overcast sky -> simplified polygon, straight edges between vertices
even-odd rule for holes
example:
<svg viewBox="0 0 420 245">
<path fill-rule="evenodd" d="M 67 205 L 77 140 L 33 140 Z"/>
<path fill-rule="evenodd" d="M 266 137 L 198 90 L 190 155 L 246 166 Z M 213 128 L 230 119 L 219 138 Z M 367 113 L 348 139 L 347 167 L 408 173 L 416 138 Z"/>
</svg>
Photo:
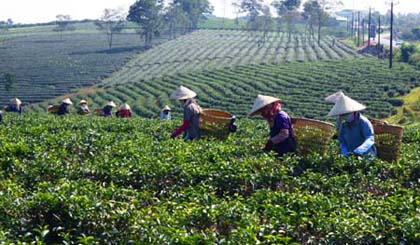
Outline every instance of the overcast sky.
<svg viewBox="0 0 420 245">
<path fill-rule="evenodd" d="M 0 7 L 0 20 L 5 20 L 10 18 L 16 23 L 23 23 L 46 22 L 55 20 L 56 14 L 68 14 L 74 19 L 78 20 L 83 19 L 97 19 L 102 13 L 103 9 L 108 8 L 116 8 L 120 7 L 126 10 L 136 0 L 1 0 Z M 389 7 L 386 3 L 392 0 L 343 0 L 344 8 L 352 8 L 354 2 L 355 7 L 360 9 L 369 7 L 369 5 L 384 13 Z M 215 9 L 215 16 L 236 17 L 232 5 L 233 0 L 209 0 Z M 395 8 L 396 12 L 406 13 L 411 12 L 420 13 L 420 0 L 398 0 L 399 4 Z M 267 3 L 272 1 L 266 0 Z"/>
</svg>

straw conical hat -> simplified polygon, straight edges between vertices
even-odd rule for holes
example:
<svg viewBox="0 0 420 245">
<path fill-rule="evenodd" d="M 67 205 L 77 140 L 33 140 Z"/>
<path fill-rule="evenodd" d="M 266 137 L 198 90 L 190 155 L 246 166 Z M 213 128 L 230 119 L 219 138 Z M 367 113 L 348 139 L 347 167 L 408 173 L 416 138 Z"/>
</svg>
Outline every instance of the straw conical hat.
<svg viewBox="0 0 420 245">
<path fill-rule="evenodd" d="M 272 97 L 270 96 L 258 95 L 251 110 L 248 115 L 251 116 L 255 115 L 258 111 L 267 105 L 277 101 L 282 101 L 278 98 Z"/>
<path fill-rule="evenodd" d="M 325 98 L 325 101 L 330 103 L 334 103 L 334 104 L 338 101 L 339 97 L 343 96 L 345 94 L 341 91 L 338 91 L 330 95 Z"/>
<path fill-rule="evenodd" d="M 22 104 L 21 100 L 18 99 L 18 98 L 14 98 L 10 100 L 10 103 L 15 105 L 19 105 L 18 106 Z"/>
<path fill-rule="evenodd" d="M 131 107 L 126 103 L 124 104 L 119 108 L 122 110 L 130 110 L 131 112 Z"/>
<path fill-rule="evenodd" d="M 181 85 L 181 86 L 174 91 L 170 96 L 170 99 L 179 100 L 188 99 L 196 97 L 197 95 L 195 92 L 189 89 L 188 88 Z"/>
<path fill-rule="evenodd" d="M 345 95 L 344 95 L 340 97 L 339 97 L 337 102 L 335 104 L 331 111 L 329 112 L 328 116 L 334 116 L 360 111 L 366 109 L 366 106 L 365 106 Z"/>
<path fill-rule="evenodd" d="M 161 110 L 164 111 L 171 111 L 171 108 L 167 105 Z"/>
<path fill-rule="evenodd" d="M 88 101 L 86 100 L 80 100 L 79 104 L 88 104 Z"/>
<path fill-rule="evenodd" d="M 116 105 L 113 101 L 109 101 L 106 105 L 112 107 L 116 107 Z"/>
<path fill-rule="evenodd" d="M 67 98 L 63 100 L 60 102 L 68 105 L 72 105 L 73 104 L 71 100 L 69 99 L 71 98 Z"/>
</svg>

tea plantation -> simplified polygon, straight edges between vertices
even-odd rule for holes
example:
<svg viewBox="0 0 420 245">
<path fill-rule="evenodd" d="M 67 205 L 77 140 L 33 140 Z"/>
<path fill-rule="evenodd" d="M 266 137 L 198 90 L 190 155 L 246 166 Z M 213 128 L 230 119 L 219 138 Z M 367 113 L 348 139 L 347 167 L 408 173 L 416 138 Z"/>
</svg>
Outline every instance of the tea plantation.
<svg viewBox="0 0 420 245">
<path fill-rule="evenodd" d="M 263 64 L 242 66 L 202 72 L 182 73 L 159 78 L 136 81 L 121 85 L 117 85 L 107 88 L 94 88 L 88 93 L 81 93 L 70 95 L 76 103 L 81 99 L 89 99 L 92 108 L 98 108 L 104 106 L 108 100 L 114 100 L 117 104 L 128 103 L 132 106 L 135 113 L 144 117 L 156 117 L 165 104 L 171 105 L 177 114 L 182 107 L 169 100 L 170 93 L 180 84 L 186 85 L 198 93 L 198 100 L 203 107 L 226 110 L 240 116 L 244 116 L 250 109 L 255 98 L 258 93 L 278 96 L 283 100 L 282 106 L 291 115 L 310 118 L 325 119 L 332 105 L 324 102 L 323 97 L 340 89 L 352 97 L 368 106 L 367 114 L 372 117 L 384 118 L 397 112 L 394 106 L 401 106 L 403 101 L 394 97 L 408 93 L 410 89 L 419 85 L 420 72 L 405 64 L 396 64 L 393 70 L 388 69 L 386 63 L 373 58 L 333 60 L 275 65 Z M 54 100 L 34 105 L 33 109 L 39 112 L 45 112 L 48 104 L 59 102 Z"/>
<path fill-rule="evenodd" d="M 312 155 L 307 157 L 289 155 L 281 159 L 261 151 L 268 129 L 264 122 L 239 120 L 239 131 L 223 142 L 211 139 L 187 142 L 169 137 L 171 130 L 181 121 L 167 122 L 136 118 L 129 120 L 72 116 L 59 118 L 28 114 L 23 116 L 6 114 L 0 132 L 0 243 L 36 242 L 40 244 L 63 243 L 69 244 L 142 243 L 165 244 L 229 243 L 238 244 L 274 243 L 381 244 L 420 244 L 420 145 L 420 128 L 407 128 L 403 138 L 402 157 L 399 162 L 389 163 L 378 160 L 346 159 L 337 155 L 337 143 L 333 142 L 327 156 Z"/>
</svg>

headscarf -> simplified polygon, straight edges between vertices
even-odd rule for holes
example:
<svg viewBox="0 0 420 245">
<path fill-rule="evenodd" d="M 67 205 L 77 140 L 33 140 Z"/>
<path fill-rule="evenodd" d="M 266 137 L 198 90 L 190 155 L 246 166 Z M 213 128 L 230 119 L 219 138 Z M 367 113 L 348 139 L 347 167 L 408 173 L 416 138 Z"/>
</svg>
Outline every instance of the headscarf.
<svg viewBox="0 0 420 245">
<path fill-rule="evenodd" d="M 275 115 L 279 113 L 281 109 L 280 103 L 281 102 L 277 101 L 272 103 L 268 105 L 267 105 L 261 109 L 261 114 L 263 118 L 269 122 L 272 122 L 274 119 Z"/>
</svg>

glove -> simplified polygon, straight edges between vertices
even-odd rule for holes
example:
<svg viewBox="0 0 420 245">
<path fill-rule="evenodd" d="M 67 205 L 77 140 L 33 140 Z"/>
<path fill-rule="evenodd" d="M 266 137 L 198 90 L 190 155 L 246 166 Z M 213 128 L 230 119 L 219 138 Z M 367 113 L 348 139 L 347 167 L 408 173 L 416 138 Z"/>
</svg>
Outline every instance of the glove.
<svg viewBox="0 0 420 245">
<path fill-rule="evenodd" d="M 340 149 L 341 153 L 344 157 L 348 157 L 349 153 L 346 145 L 344 144 L 346 143 L 340 143 Z"/>
<path fill-rule="evenodd" d="M 186 130 L 189 126 L 190 125 L 188 120 L 184 120 L 182 125 L 173 131 L 171 135 L 171 138 L 175 138 L 176 137 Z"/>
<path fill-rule="evenodd" d="M 268 140 L 264 148 L 263 147 L 263 151 L 267 152 L 272 150 L 273 148 L 273 142 L 270 140 Z"/>
<path fill-rule="evenodd" d="M 367 138 L 362 145 L 361 145 L 354 150 L 353 153 L 357 155 L 362 156 L 368 152 L 370 148 L 374 145 L 374 136 L 371 136 Z"/>
</svg>

